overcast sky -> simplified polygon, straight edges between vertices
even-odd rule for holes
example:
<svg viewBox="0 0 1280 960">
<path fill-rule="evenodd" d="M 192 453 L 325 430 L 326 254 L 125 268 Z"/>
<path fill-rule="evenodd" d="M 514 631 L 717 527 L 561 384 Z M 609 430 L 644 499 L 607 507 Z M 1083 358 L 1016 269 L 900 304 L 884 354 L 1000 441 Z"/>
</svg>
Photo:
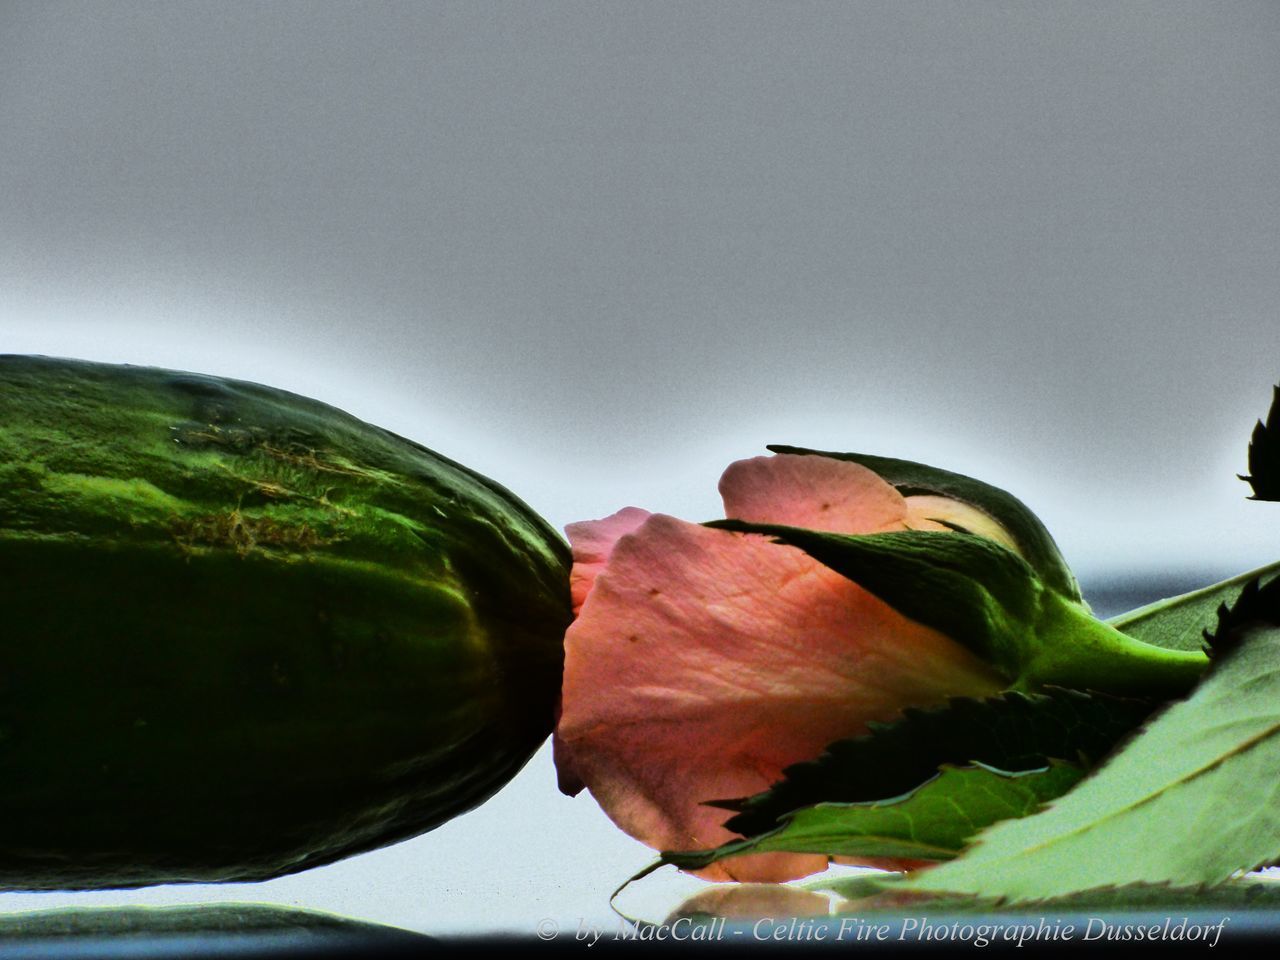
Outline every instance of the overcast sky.
<svg viewBox="0 0 1280 960">
<path fill-rule="evenodd" d="M 1280 373 L 1280 13 L 1275 3 L 678 3 L 5 3 L 0 18 L 0 347 L 185 368 L 260 380 L 325 399 L 492 473 L 559 525 L 631 503 L 699 519 L 719 515 L 714 483 L 725 464 L 777 441 L 902 456 L 972 472 L 1006 486 L 1040 510 L 1081 572 L 1168 562 L 1170 552 L 1233 564 L 1224 523 L 1244 525 L 1251 560 L 1262 559 L 1277 529 L 1242 504 L 1243 443 Z"/>
<path fill-rule="evenodd" d="M 320 398 L 466 462 L 509 486 L 558 526 L 632 504 L 700 520 L 720 514 L 715 482 L 726 463 L 780 442 L 907 457 L 974 474 L 1012 490 L 1039 511 L 1086 582 L 1131 572 L 1245 570 L 1280 553 L 1280 511 L 1246 501 L 1244 445 L 1280 371 L 1280 3 L 652 2 L 7 2 L 0 4 L 0 350 L 168 366 L 257 380 Z"/>
</svg>

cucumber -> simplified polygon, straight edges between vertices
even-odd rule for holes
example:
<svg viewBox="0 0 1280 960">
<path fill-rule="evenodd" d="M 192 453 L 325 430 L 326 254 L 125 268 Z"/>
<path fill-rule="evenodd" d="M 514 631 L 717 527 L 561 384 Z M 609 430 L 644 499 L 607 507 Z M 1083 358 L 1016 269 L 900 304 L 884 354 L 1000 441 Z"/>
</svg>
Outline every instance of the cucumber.
<svg viewBox="0 0 1280 960">
<path fill-rule="evenodd" d="M 29 890 L 113 888 L 162 883 L 264 880 L 418 835 L 483 802 L 514 775 L 552 730 L 560 686 L 563 632 L 570 621 L 568 547 L 550 527 L 505 488 L 425 448 L 316 401 L 256 384 L 168 370 L 28 356 L 0 356 L 0 888 Z"/>
</svg>

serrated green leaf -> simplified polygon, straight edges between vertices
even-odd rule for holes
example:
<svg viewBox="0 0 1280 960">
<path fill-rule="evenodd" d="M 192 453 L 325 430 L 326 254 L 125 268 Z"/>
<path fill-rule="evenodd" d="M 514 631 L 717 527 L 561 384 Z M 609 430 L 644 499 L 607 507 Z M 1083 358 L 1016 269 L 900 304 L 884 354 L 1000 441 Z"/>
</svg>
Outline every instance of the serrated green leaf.
<svg viewBox="0 0 1280 960">
<path fill-rule="evenodd" d="M 1078 691 L 1050 688 L 1039 694 L 1008 693 L 984 700 L 956 698 L 941 708 L 907 710 L 894 722 L 871 724 L 866 735 L 833 743 L 815 760 L 792 765 L 769 790 L 731 804 L 739 812 L 725 826 L 746 836 L 768 832 L 786 813 L 823 802 L 857 803 L 904 795 L 937 774 L 939 766 L 976 763 L 1012 772 L 1046 767 L 1051 760 L 1096 764 L 1156 708 L 1154 701 L 1085 694 Z"/>
<path fill-rule="evenodd" d="M 1263 588 L 1258 579 L 1253 579 L 1245 585 L 1236 601 L 1229 606 L 1224 604 L 1219 607 L 1216 627 L 1205 631 L 1206 648 L 1211 657 L 1218 659 L 1233 651 L 1248 633 L 1251 626 L 1256 624 L 1274 625 L 1280 610 L 1280 581 L 1274 580 Z"/>
<path fill-rule="evenodd" d="M 1248 466 L 1250 474 L 1239 477 L 1251 485 L 1254 493 L 1250 499 L 1268 501 L 1280 501 L 1280 384 L 1273 389 L 1273 400 L 1265 422 L 1259 420 L 1252 434 L 1248 450 Z"/>
<path fill-rule="evenodd" d="M 1172 705 L 1089 779 L 1033 817 L 1002 823 L 983 833 L 961 858 L 913 878 L 907 889 L 1000 897 L 1018 901 L 1063 896 L 1094 888 L 1135 883 L 1212 884 L 1280 858 L 1280 798 L 1275 787 L 1280 764 L 1280 627 L 1252 620 L 1238 646 L 1219 659 L 1201 685 L 1186 700 Z M 1274 620 L 1280 620 L 1280 582 L 1266 594 Z"/>
<path fill-rule="evenodd" d="M 945 767 L 934 778 L 903 797 L 857 804 L 820 804 L 788 814 L 777 829 L 753 838 L 731 842 L 709 851 L 662 853 L 663 860 L 684 869 L 699 869 L 724 858 L 751 853 L 778 852 L 813 853 L 837 856 L 942 860 L 954 857 L 979 829 L 1006 818 L 1025 816 L 1046 801 L 1062 794 L 1080 780 L 1085 771 L 1075 765 L 1055 762 L 1045 769 L 1011 773 L 984 766 Z"/>
<path fill-rule="evenodd" d="M 1186 594 L 1156 602 L 1112 618 L 1106 622 L 1128 635 L 1147 643 L 1169 649 L 1191 651 L 1203 648 L 1205 631 L 1217 629 L 1219 608 L 1224 604 L 1230 606 L 1237 601 L 1245 584 L 1257 578 L 1264 586 L 1280 574 L 1280 561 Z"/>
<path fill-rule="evenodd" d="M 1078 602 L 1082 601 L 1078 584 L 1052 537 L 1036 515 L 1022 502 L 1006 491 L 970 477 L 915 462 L 855 453 L 836 453 L 782 445 L 768 445 L 767 449 L 775 453 L 821 456 L 858 463 L 872 470 L 906 496 L 921 494 L 942 496 L 962 502 L 990 516 L 1010 533 L 1025 558 L 1046 584 L 1064 596 Z"/>
</svg>

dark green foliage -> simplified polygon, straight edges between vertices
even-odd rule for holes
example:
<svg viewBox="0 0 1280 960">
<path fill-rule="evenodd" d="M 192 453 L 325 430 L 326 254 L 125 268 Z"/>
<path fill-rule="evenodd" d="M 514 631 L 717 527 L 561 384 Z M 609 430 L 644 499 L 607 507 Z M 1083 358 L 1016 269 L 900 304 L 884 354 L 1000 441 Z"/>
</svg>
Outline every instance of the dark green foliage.
<svg viewBox="0 0 1280 960">
<path fill-rule="evenodd" d="M 960 853 L 978 830 L 1006 819 L 1026 816 L 1073 787 L 1085 773 L 1077 765 L 1055 762 L 1042 769 L 1016 772 L 1003 771 L 980 765 L 944 766 L 935 776 L 905 796 L 862 803 L 822 803 L 787 814 L 773 831 L 739 841 L 731 841 L 713 850 L 663 853 L 662 860 L 684 869 L 701 869 L 717 861 L 746 854 L 773 852 L 811 853 L 867 859 L 949 860 Z"/>
<path fill-rule="evenodd" d="M 725 826 L 748 836 L 772 830 L 784 814 L 822 802 L 864 802 L 904 795 L 935 775 L 941 765 L 979 763 L 1005 771 L 1025 771 L 1044 767 L 1052 760 L 1094 764 L 1143 722 L 1155 707 L 1151 702 L 1053 688 L 1035 696 L 1012 692 L 986 700 L 957 698 L 938 710 L 908 709 L 896 722 L 871 724 L 868 735 L 833 743 L 817 759 L 787 767 L 783 779 L 764 792 L 731 804 L 739 812 Z"/>
<path fill-rule="evenodd" d="M 1280 626 L 1280 579 L 1272 579 L 1263 587 L 1257 577 L 1247 582 L 1234 602 L 1229 605 L 1225 602 L 1219 606 L 1217 613 L 1217 625 L 1211 630 L 1205 629 L 1204 638 L 1209 654 L 1217 659 L 1235 648 L 1251 626 L 1263 625 Z"/>
<path fill-rule="evenodd" d="M 1280 384 L 1273 389 L 1273 400 L 1265 421 L 1259 420 L 1254 428 L 1248 450 L 1248 466 L 1250 473 L 1239 478 L 1251 484 L 1253 494 L 1250 499 L 1268 501 L 1280 501 Z"/>
</svg>

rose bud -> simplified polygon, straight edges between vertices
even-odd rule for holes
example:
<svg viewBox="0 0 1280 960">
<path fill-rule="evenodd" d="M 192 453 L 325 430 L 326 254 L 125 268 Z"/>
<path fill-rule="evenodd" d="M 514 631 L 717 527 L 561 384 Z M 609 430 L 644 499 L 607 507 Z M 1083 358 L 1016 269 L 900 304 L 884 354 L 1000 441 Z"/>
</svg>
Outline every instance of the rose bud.
<svg viewBox="0 0 1280 960">
<path fill-rule="evenodd" d="M 722 826 L 728 812 L 708 804 L 758 793 L 780 778 L 783 768 L 818 755 L 830 742 L 866 733 L 868 722 L 893 720 L 904 708 L 941 705 L 953 696 L 984 697 L 1048 682 L 1125 692 L 1148 686 L 1184 690 L 1199 674 L 1204 658 L 1141 645 L 1090 616 L 1071 573 L 1039 520 L 1011 495 L 975 480 L 905 461 L 795 451 L 733 463 L 719 482 L 728 521 L 699 525 L 633 508 L 566 528 L 574 553 L 572 588 L 576 618 L 566 634 L 561 713 L 554 741 L 561 789 L 573 795 L 585 786 L 618 827 L 656 850 L 691 850 L 716 846 L 737 836 Z M 824 869 L 826 856 L 771 853 L 732 858 L 698 872 L 711 880 L 782 881 Z"/>
</svg>

